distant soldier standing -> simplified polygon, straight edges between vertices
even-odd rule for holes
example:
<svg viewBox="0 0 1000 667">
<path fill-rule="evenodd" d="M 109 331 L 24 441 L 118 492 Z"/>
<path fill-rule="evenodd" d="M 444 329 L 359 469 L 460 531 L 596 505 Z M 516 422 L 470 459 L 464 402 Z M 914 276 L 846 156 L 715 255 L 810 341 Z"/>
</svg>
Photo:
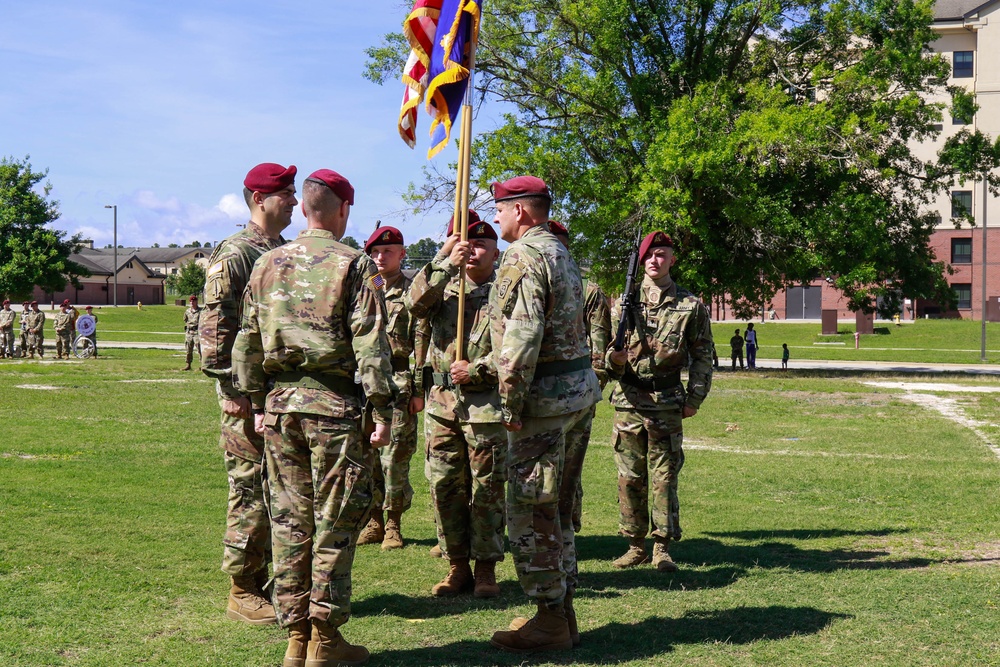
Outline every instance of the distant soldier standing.
<svg viewBox="0 0 1000 667">
<path fill-rule="evenodd" d="M 744 359 L 743 355 L 744 339 L 740 334 L 740 330 L 736 328 L 734 336 L 730 340 L 731 349 L 732 371 L 736 370 L 737 359 L 741 370 L 744 368 Z"/>
<path fill-rule="evenodd" d="M 69 358 L 72 347 L 72 335 L 74 318 L 71 305 L 68 300 L 63 302 L 58 313 L 54 319 L 54 329 L 57 337 L 56 341 L 57 359 Z"/>
<path fill-rule="evenodd" d="M 16 312 L 10 308 L 10 301 L 5 299 L 0 310 L 0 358 L 13 358 L 14 336 L 13 327 L 16 316 Z"/>
<path fill-rule="evenodd" d="M 607 297 L 594 281 L 588 280 L 586 288 L 584 309 L 588 343 L 591 351 L 591 362 L 599 381 L 602 393 L 608 381 L 604 357 L 611 341 L 611 314 Z M 583 491 L 582 475 L 577 488 L 573 516 L 574 533 L 580 533 L 582 526 L 582 505 Z M 549 227 L 553 234 L 569 249 L 569 230 L 558 221 L 550 220 Z M 591 423 L 596 412 L 596 404 L 591 409 Z M 588 426 L 585 438 L 589 445 L 590 429 Z"/>
<path fill-rule="evenodd" d="M 25 359 L 28 355 L 28 323 L 31 310 L 30 307 L 30 302 L 26 301 L 22 303 L 22 310 L 20 316 L 20 356 Z"/>
<path fill-rule="evenodd" d="M 586 433 L 593 405 L 601 400 L 600 385 L 591 364 L 584 314 L 584 292 L 579 267 L 548 227 L 551 194 L 543 180 L 524 175 L 492 186 L 502 238 L 511 243 L 503 257 L 490 298 L 491 337 L 497 366 L 502 423 L 508 431 L 508 479 L 507 496 L 508 534 L 518 576 L 525 593 L 537 602 L 537 614 L 514 630 L 495 632 L 490 643 L 501 649 L 524 653 L 571 648 L 579 639 L 572 599 L 578 578 L 572 515 L 586 448 Z"/>
<path fill-rule="evenodd" d="M 191 365 L 195 349 L 199 357 L 201 357 L 201 349 L 199 341 L 199 324 L 202 310 L 199 306 L 197 296 L 193 295 L 189 299 L 189 305 L 184 314 L 186 365 L 182 370 L 187 371 L 191 370 Z"/>
<path fill-rule="evenodd" d="M 338 629 L 350 619 L 351 574 L 356 538 L 372 507 L 372 446 L 388 445 L 394 390 L 391 383 L 390 349 L 385 333 L 382 281 L 369 257 L 337 241 L 344 233 L 354 197 L 353 186 L 338 173 L 325 169 L 312 173 L 303 184 L 303 210 L 309 226 L 295 240 L 260 257 L 245 293 L 243 326 L 234 349 L 234 364 L 241 390 L 249 394 L 258 428 L 265 435 L 273 537 L 276 612 L 290 636 L 283 667 L 327 667 L 364 664 L 370 655 L 367 649 L 347 643 Z M 362 436 L 361 419 L 364 407 L 360 389 L 372 404 L 376 425 L 369 444 Z M 355 373 L 360 374 L 361 386 L 355 384 Z"/>
<path fill-rule="evenodd" d="M 440 251 L 415 277 L 406 302 L 414 315 L 428 320 L 428 371 L 423 383 L 426 392 L 425 439 L 427 446 L 427 470 L 439 541 L 451 566 L 445 578 L 431 589 L 434 596 L 453 596 L 471 590 L 477 598 L 497 597 L 501 592 L 496 582 L 495 567 L 504 558 L 504 490 L 507 432 L 501 425 L 498 389 L 489 328 L 488 297 L 495 278 L 494 263 L 498 256 L 496 231 L 471 210 L 467 241 L 462 243 L 451 222 L 448 237 Z M 459 271 L 466 266 L 463 339 L 466 359 L 456 361 L 460 283 Z M 470 566 L 470 559 L 475 561 L 475 573 Z"/>
<path fill-rule="evenodd" d="M 98 316 L 93 314 L 93 308 L 90 304 L 85 307 L 86 315 L 92 318 L 95 325 L 93 333 L 87 336 L 93 345 L 93 356 L 97 357 L 98 355 L 96 339 L 97 335 L 96 330 L 96 325 L 98 321 Z"/>
<path fill-rule="evenodd" d="M 619 381 L 611 397 L 615 412 L 613 443 L 618 474 L 620 533 L 629 539 L 629 550 L 612 564 L 621 569 L 649 562 L 644 540 L 650 526 L 649 493 L 651 488 L 653 499 L 652 519 L 654 544 L 653 564 L 660 572 L 673 572 L 677 569 L 668 552 L 669 541 L 681 539 L 677 490 L 678 476 L 684 461 L 682 420 L 694 416 L 709 392 L 713 373 L 713 344 L 709 311 L 697 297 L 674 283 L 668 272 L 676 260 L 671 238 L 660 230 L 646 236 L 640 244 L 639 255 L 645 273 L 634 302 L 639 305 L 634 315 L 635 331 L 631 332 L 622 350 L 608 350 L 608 373 Z M 688 367 L 689 378 L 686 392 L 681 380 L 681 370 Z M 616 313 L 616 322 L 623 316 L 619 307 Z"/>
<path fill-rule="evenodd" d="M 402 548 L 401 517 L 411 506 L 413 491 L 410 481 L 410 463 L 417 447 L 417 415 L 423 408 L 423 397 L 413 394 L 414 383 L 409 361 L 414 345 L 416 318 L 412 317 L 404 305 L 404 298 L 410 288 L 411 280 L 401 272 L 401 264 L 406 255 L 402 233 L 396 227 L 382 227 L 375 230 L 365 244 L 364 251 L 374 262 L 384 283 L 383 290 L 387 316 L 386 332 L 392 352 L 393 381 L 398 392 L 392 422 L 390 446 L 379 449 L 376 465 L 373 471 L 375 505 L 371 520 L 359 536 L 358 545 L 380 543 L 383 550 Z"/>
<path fill-rule="evenodd" d="M 250 219 L 245 229 L 220 242 L 213 251 L 206 273 L 206 306 L 201 314 L 199 330 L 203 373 L 217 380 L 217 391 L 222 414 L 220 442 L 229 481 L 229 498 L 222 570 L 233 578 L 227 609 L 228 618 L 254 624 L 276 623 L 272 605 L 264 597 L 263 588 L 268 580 L 267 557 L 270 546 L 270 529 L 262 485 L 263 437 L 255 432 L 249 400 L 240 395 L 232 380 L 231 351 L 239 329 L 243 293 L 255 262 L 261 255 L 285 242 L 280 234 L 289 224 L 296 203 L 294 180 L 297 168 L 264 162 L 250 170 L 244 181 L 244 198 L 250 210 Z"/>
<path fill-rule="evenodd" d="M 37 349 L 39 358 L 43 358 L 44 348 L 44 325 L 46 318 L 45 313 L 39 310 L 37 301 L 32 301 L 30 305 L 31 309 L 27 314 L 26 319 L 28 352 L 33 359 Z M 26 317 L 22 315 L 23 320 Z"/>
</svg>

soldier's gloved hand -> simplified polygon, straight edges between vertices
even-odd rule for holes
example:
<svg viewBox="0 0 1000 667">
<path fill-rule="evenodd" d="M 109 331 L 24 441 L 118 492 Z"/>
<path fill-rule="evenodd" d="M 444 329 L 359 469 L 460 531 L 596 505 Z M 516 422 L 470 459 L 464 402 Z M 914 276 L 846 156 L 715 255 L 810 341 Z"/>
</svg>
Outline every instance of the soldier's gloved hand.
<svg viewBox="0 0 1000 667">
<path fill-rule="evenodd" d="M 251 404 L 249 399 L 245 397 L 241 397 L 237 399 L 223 399 L 222 408 L 225 414 L 235 417 L 244 419 L 250 417 L 251 413 Z"/>
<path fill-rule="evenodd" d="M 390 444 L 390 424 L 375 423 L 374 430 L 370 438 L 370 441 L 374 448 L 378 448 L 386 446 Z"/>
<path fill-rule="evenodd" d="M 467 384 L 471 382 L 471 378 L 468 370 L 469 366 L 469 362 L 464 360 L 457 360 L 450 365 L 450 372 L 452 381 L 457 384 Z"/>
</svg>

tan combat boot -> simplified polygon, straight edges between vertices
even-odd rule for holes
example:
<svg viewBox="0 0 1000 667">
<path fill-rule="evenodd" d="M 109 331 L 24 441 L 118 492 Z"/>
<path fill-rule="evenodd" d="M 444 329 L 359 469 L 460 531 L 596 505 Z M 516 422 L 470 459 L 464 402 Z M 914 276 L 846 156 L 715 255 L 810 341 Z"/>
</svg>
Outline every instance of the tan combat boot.
<svg viewBox="0 0 1000 667">
<path fill-rule="evenodd" d="M 373 514 L 369 522 L 359 535 L 357 545 L 362 545 L 380 543 L 384 540 L 385 534 L 385 527 L 382 512 L 379 511 Z"/>
<path fill-rule="evenodd" d="M 444 558 L 444 553 L 439 545 L 435 544 L 429 551 L 429 555 L 433 558 Z"/>
<path fill-rule="evenodd" d="M 474 578 L 474 596 L 477 598 L 494 598 L 500 596 L 500 589 L 496 581 L 495 571 L 496 561 L 481 561 L 477 560 L 475 565 Z"/>
<path fill-rule="evenodd" d="M 668 553 L 668 549 L 670 538 L 663 538 L 655 537 L 654 542 L 653 556 L 652 565 L 660 572 L 672 573 L 677 571 L 677 566 Z"/>
<path fill-rule="evenodd" d="M 463 559 L 452 559 L 450 562 L 450 568 L 448 573 L 442 581 L 432 587 L 432 595 L 440 597 L 449 596 L 455 596 L 473 589 L 475 582 L 472 571 L 469 564 L 469 558 Z"/>
<path fill-rule="evenodd" d="M 630 545 L 628 551 L 621 557 L 613 561 L 614 568 L 624 568 L 633 567 L 650 561 L 645 547 L 645 537 L 629 537 L 629 543 Z"/>
<path fill-rule="evenodd" d="M 404 544 L 401 532 L 401 516 L 402 512 L 392 511 L 388 511 L 381 548 L 383 550 L 399 549 L 403 548 Z"/>
<path fill-rule="evenodd" d="M 565 612 L 561 604 L 554 608 L 548 607 L 544 601 L 539 601 L 537 614 L 517 630 L 499 631 L 494 634 L 490 643 L 497 648 L 516 653 L 531 653 L 545 651 L 571 649 L 573 645 Z"/>
<path fill-rule="evenodd" d="M 263 597 L 252 576 L 232 577 L 232 586 L 229 596 L 226 614 L 228 618 L 254 625 L 262 625 L 275 624 L 277 620 L 273 606 Z"/>
<path fill-rule="evenodd" d="M 564 611 L 566 615 L 569 632 L 573 647 L 575 648 L 579 646 L 581 642 L 575 611 L 572 604 L 573 600 L 573 590 L 567 589 L 564 601 Z M 530 619 L 518 616 L 509 624 L 509 630 L 514 631 L 518 630 L 524 626 Z"/>
<path fill-rule="evenodd" d="M 338 628 L 326 622 L 313 619 L 311 639 L 309 643 L 304 667 L 347 667 L 367 664 L 370 655 L 369 651 L 365 647 L 348 643 L 341 634 Z"/>
<path fill-rule="evenodd" d="M 309 619 L 304 619 L 293 624 L 288 627 L 288 644 L 282 665 L 282 667 L 304 667 L 307 655 L 307 651 L 311 633 L 311 624 Z"/>
</svg>

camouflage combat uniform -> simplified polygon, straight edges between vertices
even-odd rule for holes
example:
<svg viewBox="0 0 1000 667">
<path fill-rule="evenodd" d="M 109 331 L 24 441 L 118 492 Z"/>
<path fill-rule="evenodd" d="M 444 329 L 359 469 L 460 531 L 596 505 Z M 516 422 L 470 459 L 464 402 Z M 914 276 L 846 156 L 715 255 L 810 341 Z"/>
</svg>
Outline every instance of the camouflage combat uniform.
<svg viewBox="0 0 1000 667">
<path fill-rule="evenodd" d="M 507 493 L 508 535 L 520 583 L 527 594 L 538 601 L 561 608 L 565 592 L 576 587 L 577 570 L 572 516 L 577 485 L 584 459 L 592 406 L 601 400 L 599 383 L 591 364 L 584 315 L 584 292 L 579 269 L 560 241 L 544 226 L 531 227 L 506 250 L 490 298 L 491 337 L 497 369 L 503 419 L 509 423 L 522 421 L 522 431 L 508 433 L 508 484 Z"/>
<path fill-rule="evenodd" d="M 252 275 L 244 299 L 243 326 L 234 349 L 233 362 L 241 390 L 250 396 L 256 412 L 266 407 L 264 420 L 274 559 L 274 606 L 284 628 L 309 618 L 340 626 L 350 617 L 351 573 L 357 535 L 367 519 L 373 503 L 371 474 L 374 460 L 372 446 L 362 438 L 360 421 L 364 406 L 359 390 L 375 405 L 375 417 L 382 423 L 390 423 L 395 392 L 390 382 L 390 348 L 384 332 L 385 313 L 381 290 L 370 281 L 377 273 L 373 262 L 365 255 L 336 241 L 331 231 L 307 229 L 293 241 L 261 257 Z M 359 370 L 362 383 L 360 387 L 353 380 Z"/>
<path fill-rule="evenodd" d="M 589 280 L 586 287 L 584 310 L 588 342 L 591 352 L 592 365 L 598 378 L 602 392 L 609 380 L 605 365 L 604 355 L 611 342 L 611 314 L 607 297 L 597 284 Z M 582 510 L 583 488 L 581 475 L 577 486 L 572 519 L 575 533 L 580 533 L 582 526 Z M 590 419 L 591 425 L 596 412 L 596 404 L 591 409 Z M 586 439 L 589 444 L 590 427 L 588 425 Z"/>
<path fill-rule="evenodd" d="M 245 229 L 219 243 L 211 256 L 206 274 L 206 303 L 200 318 L 199 333 L 203 372 L 216 380 L 220 412 L 224 399 L 240 399 L 240 392 L 233 386 L 231 362 L 232 347 L 239 330 L 243 291 L 248 281 L 255 261 L 264 253 L 284 243 L 284 239 L 275 240 L 268 237 L 251 221 Z M 267 566 L 270 543 L 270 529 L 262 483 L 263 437 L 254 432 L 253 419 L 233 417 L 222 412 L 220 442 L 229 481 L 229 495 L 222 571 L 234 577 L 252 575 Z"/>
<path fill-rule="evenodd" d="M 44 324 L 46 317 L 43 311 L 40 310 L 36 311 L 29 311 L 26 315 L 22 315 L 22 321 L 26 328 L 27 332 L 27 353 L 33 356 L 36 351 L 42 358 L 44 350 Z"/>
<path fill-rule="evenodd" d="M 17 312 L 9 308 L 0 309 L 0 358 L 7 357 L 13 357 L 14 337 L 13 327 Z"/>
<path fill-rule="evenodd" d="M 449 367 L 455 359 L 458 317 L 459 266 L 451 265 L 448 254 L 440 253 L 415 276 L 406 302 L 413 314 L 423 319 L 417 336 L 427 340 L 428 366 L 422 382 L 426 397 L 425 412 L 426 469 L 435 515 L 439 543 L 447 558 L 495 562 L 502 561 L 504 552 L 504 490 L 507 435 L 501 424 L 495 367 L 490 357 L 491 345 L 488 314 L 488 296 L 496 274 L 481 285 L 466 279 L 464 337 L 471 384 L 452 385 Z"/>
<path fill-rule="evenodd" d="M 410 482 L 410 463 L 417 446 L 417 415 L 409 414 L 409 401 L 413 393 L 413 374 L 409 365 L 409 359 L 414 347 L 416 319 L 410 315 L 404 304 L 404 299 L 412 281 L 401 272 L 397 276 L 385 281 L 384 298 L 387 315 L 386 333 L 392 352 L 391 362 L 394 383 L 399 396 L 393 410 L 390 445 L 379 449 L 377 453 L 379 464 L 373 471 L 375 508 L 393 512 L 404 512 L 410 508 L 413 495 L 413 489 Z"/>
<path fill-rule="evenodd" d="M 621 535 L 631 538 L 644 538 L 651 527 L 647 496 L 652 486 L 653 503 L 652 520 L 654 538 L 681 539 L 677 490 L 678 475 L 684 462 L 682 426 L 682 408 L 686 405 L 698 409 L 711 388 L 714 348 L 708 310 L 697 297 L 672 282 L 661 288 L 644 276 L 637 301 L 642 312 L 636 314 L 636 327 L 627 340 L 628 364 L 616 367 L 607 355 L 609 375 L 619 381 L 610 398 L 615 410 L 614 447 L 618 478 Z M 687 390 L 683 387 L 680 372 L 685 368 L 690 369 Z M 620 321 L 621 314 L 616 306 L 615 321 Z"/>
<path fill-rule="evenodd" d="M 184 313 L 185 345 L 186 359 L 187 366 L 190 367 L 196 349 L 199 356 L 201 356 L 201 349 L 199 341 L 199 322 L 202 310 L 201 307 L 189 306 Z"/>
<path fill-rule="evenodd" d="M 57 337 L 56 344 L 57 357 L 64 356 L 69 357 L 72 347 L 72 343 L 71 339 L 73 319 L 73 313 L 60 310 L 54 319 L 54 329 Z"/>
</svg>

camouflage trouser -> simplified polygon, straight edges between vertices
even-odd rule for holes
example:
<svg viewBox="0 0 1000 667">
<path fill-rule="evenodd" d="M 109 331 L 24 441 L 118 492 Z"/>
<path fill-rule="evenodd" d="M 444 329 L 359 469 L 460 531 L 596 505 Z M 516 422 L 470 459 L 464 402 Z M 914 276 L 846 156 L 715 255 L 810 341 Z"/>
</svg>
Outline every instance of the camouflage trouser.
<svg viewBox="0 0 1000 667">
<path fill-rule="evenodd" d="M 20 342 L 21 356 L 24 357 L 28 355 L 28 333 L 22 330 L 20 334 Z"/>
<path fill-rule="evenodd" d="M 574 497 L 574 503 L 572 511 L 572 524 L 574 529 L 574 533 L 580 533 L 582 526 L 582 503 L 584 495 L 582 481 L 582 460 L 580 474 L 577 479 L 577 485 Z M 584 454 L 589 443 L 591 432 L 591 427 L 596 411 L 596 404 L 590 408 L 589 420 L 584 436 L 583 447 Z"/>
<path fill-rule="evenodd" d="M 201 357 L 200 341 L 197 333 L 185 333 L 185 340 L 186 364 L 190 365 L 192 361 L 194 352 L 197 351 L 198 356 Z"/>
<path fill-rule="evenodd" d="M 27 337 L 28 352 L 33 355 L 37 351 L 40 357 L 43 356 L 44 344 L 44 336 L 40 333 L 34 333 L 28 332 Z"/>
<path fill-rule="evenodd" d="M 410 415 L 405 407 L 394 409 L 391 427 L 391 441 L 389 445 L 378 449 L 378 464 L 373 467 L 373 483 L 374 507 L 382 510 L 404 512 L 410 508 L 413 495 L 413 489 L 410 482 L 410 463 L 417 446 L 417 415 Z"/>
<path fill-rule="evenodd" d="M 506 430 L 499 424 L 470 424 L 426 415 L 425 420 L 425 438 L 427 445 L 426 473 L 428 478 L 439 543 L 449 560 L 469 558 L 479 561 L 502 561 L 504 553 L 504 490 L 507 442 Z"/>
<path fill-rule="evenodd" d="M 8 328 L 0 329 L 0 356 L 13 357 L 14 337 L 13 328 Z"/>
<path fill-rule="evenodd" d="M 65 355 L 69 356 L 72 350 L 71 337 L 71 332 L 67 330 L 64 332 L 56 332 L 57 339 L 56 340 L 56 346 L 57 356 Z"/>
<path fill-rule="evenodd" d="M 585 457 L 593 410 L 587 408 L 566 415 L 541 418 L 522 418 L 522 431 L 508 433 L 508 482 L 507 497 L 508 531 L 511 549 L 519 580 L 526 594 L 535 599 L 557 602 L 562 600 L 567 589 L 575 589 L 578 576 L 572 518 L 577 486 Z"/>
<path fill-rule="evenodd" d="M 369 516 L 373 501 L 371 487 L 372 449 L 363 441 L 358 421 L 301 413 L 267 415 L 265 433 L 274 555 L 274 605 L 280 624 L 284 627 L 307 618 L 322 620 L 337 626 L 346 623 L 350 615 L 351 575 L 357 536 Z"/>
<path fill-rule="evenodd" d="M 614 425 L 614 441 L 615 459 L 618 472 L 618 486 L 621 534 L 628 537 L 645 537 L 650 527 L 648 496 L 651 485 L 653 498 L 652 522 L 653 536 L 680 539 L 679 508 L 677 493 L 678 475 L 684 463 L 681 411 L 677 410 L 657 411 L 616 410 Z"/>
<path fill-rule="evenodd" d="M 229 495 L 222 571 L 232 576 L 250 575 L 267 566 L 269 560 L 271 536 L 264 485 L 266 475 L 255 452 L 263 449 L 263 437 L 253 430 L 253 418 L 243 419 L 228 415 L 222 412 L 220 444 L 223 449 L 230 490 Z"/>
</svg>

